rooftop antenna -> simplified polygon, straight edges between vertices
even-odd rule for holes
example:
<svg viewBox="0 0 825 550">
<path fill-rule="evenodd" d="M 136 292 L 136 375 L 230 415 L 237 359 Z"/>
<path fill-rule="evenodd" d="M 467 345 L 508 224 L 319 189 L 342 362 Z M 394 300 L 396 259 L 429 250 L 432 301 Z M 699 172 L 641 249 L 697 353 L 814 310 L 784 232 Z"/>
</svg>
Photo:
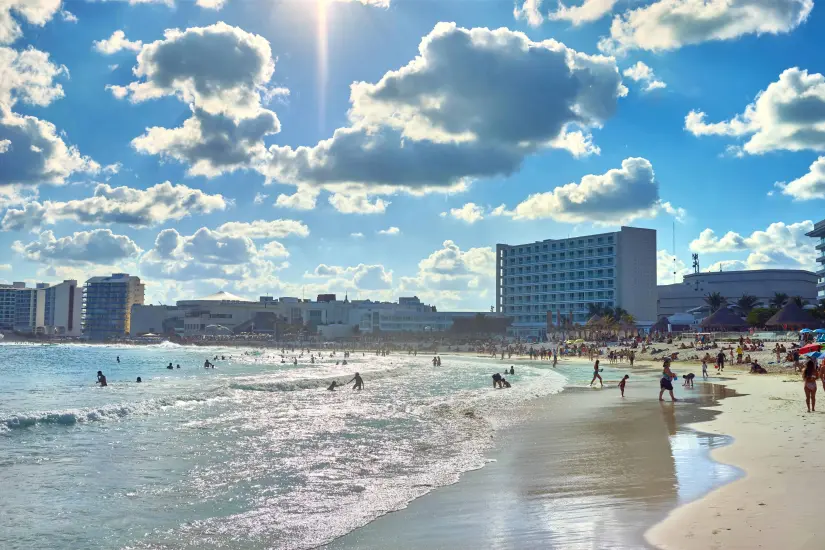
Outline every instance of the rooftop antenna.
<svg viewBox="0 0 825 550">
<path fill-rule="evenodd" d="M 673 221 L 672 230 L 672 237 L 673 241 L 672 241 L 673 275 L 673 283 L 676 284 L 676 265 L 675 242 L 675 221 Z"/>
<path fill-rule="evenodd" d="M 699 257 L 698 253 L 693 253 L 692 256 L 694 273 L 696 274 L 700 273 L 700 270 Z"/>
</svg>

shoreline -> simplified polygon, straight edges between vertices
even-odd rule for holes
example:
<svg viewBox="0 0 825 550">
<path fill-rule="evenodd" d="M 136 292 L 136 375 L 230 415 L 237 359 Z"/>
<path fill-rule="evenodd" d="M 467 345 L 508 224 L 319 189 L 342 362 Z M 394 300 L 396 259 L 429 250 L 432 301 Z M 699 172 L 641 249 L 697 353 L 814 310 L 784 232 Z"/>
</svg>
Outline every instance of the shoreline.
<svg viewBox="0 0 825 550">
<path fill-rule="evenodd" d="M 727 385 L 742 395 L 736 399 L 723 401 L 713 408 L 721 413 L 708 422 L 702 423 L 700 429 L 712 433 L 725 433 L 735 438 L 732 445 L 714 450 L 712 456 L 714 460 L 737 467 L 745 472 L 745 476 L 732 483 L 720 487 L 698 500 L 679 507 L 647 531 L 645 538 L 651 544 L 665 550 L 678 549 L 723 548 L 727 549 L 782 548 L 788 550 L 821 548 L 825 529 L 820 519 L 822 498 L 817 484 L 825 443 L 820 436 L 825 420 L 825 412 L 806 413 L 801 377 L 797 375 L 749 375 L 737 372 Z M 819 389 L 820 408 L 825 411 L 825 392 Z"/>
<path fill-rule="evenodd" d="M 694 424 L 709 421 L 720 414 L 712 408 L 730 394 L 722 379 L 687 390 L 679 386 L 678 397 L 687 396 L 687 406 L 655 401 L 659 373 L 654 365 L 638 364 L 631 369 L 627 364 L 605 369 L 606 389 L 595 392 L 579 386 L 571 371 L 589 377 L 589 361 L 577 358 L 560 363 L 561 371 L 568 379 L 564 390 L 551 398 L 527 402 L 531 419 L 496 435 L 496 442 L 486 454 L 487 464 L 480 469 L 464 472 L 455 484 L 437 488 L 409 503 L 406 508 L 388 513 L 324 546 L 329 549 L 391 547 L 395 548 L 550 547 L 567 548 L 588 547 L 635 548 L 651 546 L 643 535 L 650 527 L 664 519 L 668 513 L 744 475 L 739 470 L 713 460 L 709 451 L 731 442 L 731 438 L 703 431 Z M 620 400 L 617 389 L 607 388 L 622 369 L 632 374 L 625 401 Z M 512 358 L 508 363 L 516 365 L 533 360 Z"/>
</svg>

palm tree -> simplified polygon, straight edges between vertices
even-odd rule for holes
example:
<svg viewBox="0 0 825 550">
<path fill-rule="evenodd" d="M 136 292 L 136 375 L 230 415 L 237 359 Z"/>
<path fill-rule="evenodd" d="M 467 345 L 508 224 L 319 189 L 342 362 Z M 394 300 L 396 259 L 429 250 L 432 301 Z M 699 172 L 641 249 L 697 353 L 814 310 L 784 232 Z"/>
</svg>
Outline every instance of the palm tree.
<svg viewBox="0 0 825 550">
<path fill-rule="evenodd" d="M 755 308 L 759 301 L 759 300 L 756 296 L 744 294 L 737 300 L 736 304 L 743 312 L 747 317 L 747 314 Z"/>
<path fill-rule="evenodd" d="M 715 312 L 725 305 L 727 303 L 727 299 L 718 292 L 714 292 L 706 295 L 704 299 L 707 305 L 710 307 L 711 313 Z"/>
<path fill-rule="evenodd" d="M 770 302 L 770 306 L 778 309 L 784 306 L 787 301 L 788 301 L 789 297 L 787 293 L 776 292 L 773 298 L 771 298 Z"/>
<path fill-rule="evenodd" d="M 797 295 L 790 298 L 790 301 L 797 305 L 798 307 L 802 308 L 809 303 L 808 302 L 808 301 L 804 299 L 799 295 Z"/>
</svg>

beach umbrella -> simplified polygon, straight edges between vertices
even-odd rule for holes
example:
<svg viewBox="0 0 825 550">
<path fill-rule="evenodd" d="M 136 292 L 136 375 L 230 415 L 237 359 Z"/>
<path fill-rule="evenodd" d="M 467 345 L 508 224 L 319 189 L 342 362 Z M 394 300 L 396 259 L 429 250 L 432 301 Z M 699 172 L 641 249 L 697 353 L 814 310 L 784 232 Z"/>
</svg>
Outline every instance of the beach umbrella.
<svg viewBox="0 0 825 550">
<path fill-rule="evenodd" d="M 815 330 L 812 332 L 819 334 L 825 334 L 825 329 L 821 328 L 819 328 Z"/>
<path fill-rule="evenodd" d="M 799 332 L 804 334 L 813 333 L 814 331 L 810 329 L 806 328 L 799 331 Z M 822 331 L 822 329 L 817 329 L 820 331 Z M 823 332 L 825 332 L 824 330 Z"/>
<path fill-rule="evenodd" d="M 804 354 L 807 357 L 813 358 L 817 359 L 823 355 L 824 354 L 820 351 L 816 351 Z"/>
<path fill-rule="evenodd" d="M 804 346 L 799 350 L 800 354 L 804 354 L 812 352 L 820 351 L 823 345 L 819 344 L 810 344 L 805 346 Z"/>
</svg>

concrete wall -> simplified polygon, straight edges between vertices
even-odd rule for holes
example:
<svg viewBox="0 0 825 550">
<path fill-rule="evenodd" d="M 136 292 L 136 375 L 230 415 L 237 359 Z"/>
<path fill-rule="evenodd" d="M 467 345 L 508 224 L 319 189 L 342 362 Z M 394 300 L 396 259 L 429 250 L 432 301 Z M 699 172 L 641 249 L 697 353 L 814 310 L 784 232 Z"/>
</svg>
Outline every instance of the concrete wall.
<svg viewBox="0 0 825 550">
<path fill-rule="evenodd" d="M 792 296 L 799 295 L 811 303 L 815 303 L 817 298 L 817 276 L 812 272 L 801 270 L 752 270 L 748 271 L 707 272 L 685 276 L 683 283 L 658 286 L 658 315 L 670 315 L 706 305 L 704 299 L 710 293 L 719 292 L 732 304 L 744 294 L 756 296 L 765 306 L 777 291 Z"/>
<path fill-rule="evenodd" d="M 616 288 L 617 294 L 617 306 L 626 309 L 640 324 L 653 323 L 657 320 L 657 291 L 656 280 L 657 276 L 656 255 L 656 230 L 627 227 L 622 227 L 618 235 L 617 270 Z"/>
</svg>

